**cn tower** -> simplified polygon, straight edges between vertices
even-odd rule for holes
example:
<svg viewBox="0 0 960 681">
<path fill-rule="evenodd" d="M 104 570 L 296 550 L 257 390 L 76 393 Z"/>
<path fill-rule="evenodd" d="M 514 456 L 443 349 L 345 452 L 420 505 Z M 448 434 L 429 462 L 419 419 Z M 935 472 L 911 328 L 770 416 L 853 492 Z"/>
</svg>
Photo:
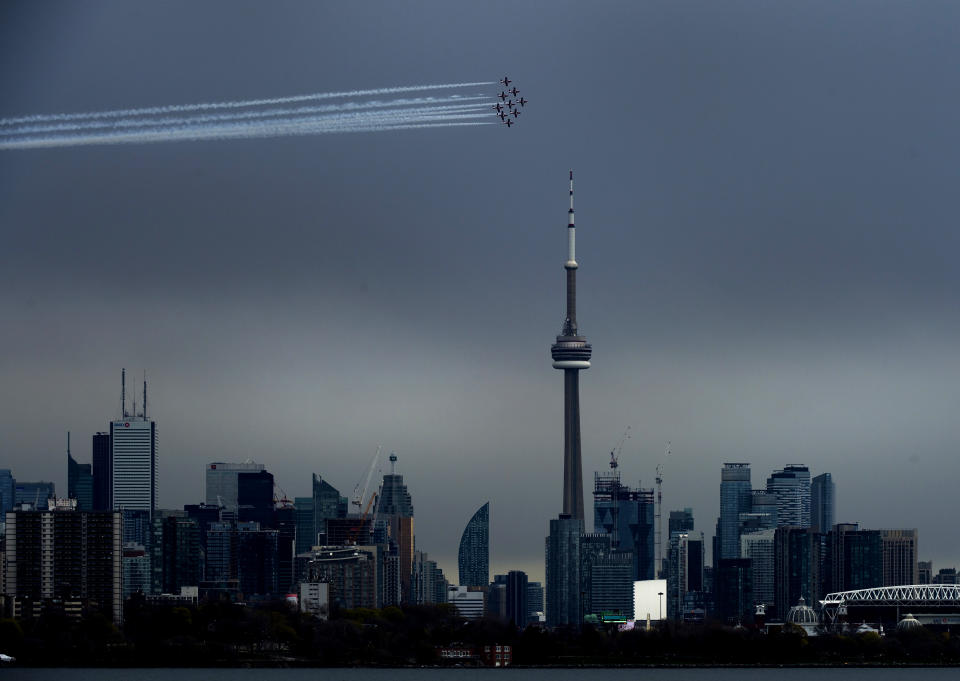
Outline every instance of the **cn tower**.
<svg viewBox="0 0 960 681">
<path fill-rule="evenodd" d="M 584 520 L 579 393 L 579 371 L 590 368 L 591 346 L 586 340 L 586 336 L 579 335 L 576 318 L 576 274 L 578 267 L 575 256 L 575 228 L 573 198 L 573 173 L 571 169 L 570 174 L 570 202 L 568 226 L 568 256 L 564 267 L 566 271 L 566 316 L 561 333 L 551 348 L 554 368 L 564 372 L 564 450 L 563 513 L 575 519 Z"/>
</svg>

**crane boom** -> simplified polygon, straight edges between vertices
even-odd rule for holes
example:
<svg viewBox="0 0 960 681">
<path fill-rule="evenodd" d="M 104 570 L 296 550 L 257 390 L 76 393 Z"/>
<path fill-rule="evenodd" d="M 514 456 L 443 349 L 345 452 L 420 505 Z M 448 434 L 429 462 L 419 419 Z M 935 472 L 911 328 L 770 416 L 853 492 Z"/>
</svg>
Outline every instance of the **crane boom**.
<svg viewBox="0 0 960 681">
<path fill-rule="evenodd" d="M 382 449 L 382 445 L 378 445 L 374 456 L 370 464 L 362 489 L 359 482 L 355 487 L 352 504 L 356 506 L 358 513 L 363 504 L 372 474 L 379 458 Z"/>
</svg>

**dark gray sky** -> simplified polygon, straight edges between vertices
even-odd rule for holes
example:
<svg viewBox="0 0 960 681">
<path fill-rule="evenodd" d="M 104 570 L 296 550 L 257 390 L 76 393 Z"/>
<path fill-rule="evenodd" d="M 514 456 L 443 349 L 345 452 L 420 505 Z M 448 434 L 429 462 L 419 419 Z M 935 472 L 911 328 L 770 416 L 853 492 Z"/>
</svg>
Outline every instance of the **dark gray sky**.
<svg viewBox="0 0 960 681">
<path fill-rule="evenodd" d="M 792 462 L 835 475 L 839 518 L 872 527 L 919 527 L 921 556 L 940 568 L 960 563 L 953 499 L 958 463 L 960 370 L 957 249 L 959 5 L 954 2 L 484 2 L 122 2 L 5 3 L 0 10 L 0 116 L 97 110 L 512 77 L 530 101 L 521 125 L 226 141 L 0 151 L 0 464 L 21 479 L 52 478 L 65 490 L 64 431 L 73 430 L 75 456 L 89 462 L 89 434 L 106 427 L 119 408 L 119 372 L 146 372 L 161 437 L 160 504 L 171 508 L 202 499 L 205 461 L 262 460 L 289 496 L 307 494 L 313 470 L 349 495 L 379 443 L 396 452 L 417 511 L 417 540 L 454 582 L 461 529 L 479 505 L 491 501 L 492 570 L 524 569 L 540 580 L 547 520 L 560 511 L 562 466 L 562 376 L 550 367 L 549 347 L 562 322 L 568 167 L 576 169 L 580 326 L 594 345 L 593 368 L 581 376 L 585 480 L 606 467 L 610 450 L 630 424 L 620 466 L 626 480 L 652 485 L 656 463 L 665 465 L 664 511 L 692 505 L 698 528 L 713 534 L 723 461 L 751 461 L 755 488 L 775 469 Z"/>
</svg>

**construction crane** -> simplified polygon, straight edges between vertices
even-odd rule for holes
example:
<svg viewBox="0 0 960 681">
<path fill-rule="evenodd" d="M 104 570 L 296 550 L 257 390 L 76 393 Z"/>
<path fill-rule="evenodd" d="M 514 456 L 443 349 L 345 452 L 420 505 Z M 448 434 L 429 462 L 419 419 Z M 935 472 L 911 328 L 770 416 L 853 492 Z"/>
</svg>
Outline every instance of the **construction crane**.
<svg viewBox="0 0 960 681">
<path fill-rule="evenodd" d="M 356 525 L 352 526 L 349 532 L 348 539 L 348 543 L 353 545 L 357 544 L 358 535 L 362 530 L 367 517 L 374 502 L 378 495 L 372 493 Z"/>
<path fill-rule="evenodd" d="M 609 464 L 610 468 L 616 470 L 619 464 L 618 462 L 625 440 L 630 438 L 629 432 L 632 427 L 627 426 L 620 440 L 615 448 L 611 452 L 611 459 Z"/>
<path fill-rule="evenodd" d="M 359 482 L 355 487 L 353 497 L 351 503 L 355 506 L 358 513 L 359 513 L 363 504 L 372 474 L 377 463 L 382 449 L 382 445 L 378 445 L 374 456 L 370 464 L 362 489 Z"/>
<path fill-rule="evenodd" d="M 655 540 L 657 559 L 657 569 L 662 572 L 663 568 L 662 551 L 662 497 L 663 465 L 657 463 L 656 470 L 657 499 L 655 512 L 656 532 Z M 665 456 L 669 456 L 671 449 L 671 442 L 668 440 Z"/>
<path fill-rule="evenodd" d="M 274 491 L 273 502 L 276 507 L 287 508 L 293 506 L 293 502 L 279 485 L 275 483 L 274 486 Z"/>
</svg>

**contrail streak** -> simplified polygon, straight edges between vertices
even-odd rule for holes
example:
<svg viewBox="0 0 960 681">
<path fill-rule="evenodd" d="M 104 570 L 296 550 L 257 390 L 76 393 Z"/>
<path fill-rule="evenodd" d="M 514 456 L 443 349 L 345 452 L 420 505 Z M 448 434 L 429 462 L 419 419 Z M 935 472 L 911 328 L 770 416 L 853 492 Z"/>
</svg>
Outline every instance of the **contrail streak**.
<svg viewBox="0 0 960 681">
<path fill-rule="evenodd" d="M 285 97 L 252 100 L 175 105 L 95 112 L 78 113 L 42 114 L 0 119 L 0 127 L 25 123 L 34 123 L 91 119 L 126 118 L 147 115 L 194 112 L 227 109 L 234 109 L 295 103 L 300 102 L 385 95 L 412 92 L 491 85 L 491 82 L 472 82 L 394 87 L 301 95 Z"/>
<path fill-rule="evenodd" d="M 130 118 L 116 120 L 98 119 L 78 122 L 22 125 L 6 130 L 0 129 L 0 136 L 31 134 L 42 132 L 71 132 L 83 130 L 111 128 L 127 128 L 166 125 L 178 125 L 228 121 L 250 120 L 283 116 L 303 115 L 321 113 L 339 113 L 372 109 L 387 109 L 429 104 L 434 105 L 448 104 L 474 108 L 486 105 L 478 103 L 466 103 L 470 100 L 489 100 L 485 95 L 471 96 L 453 95 L 445 97 L 406 98 L 387 101 L 351 102 L 341 104 L 310 107 L 301 107 L 282 109 L 268 109 L 260 111 L 216 114 L 202 114 L 186 117 L 146 118 Z"/>
<path fill-rule="evenodd" d="M 487 121 L 470 121 L 487 115 L 483 104 L 455 104 L 395 109 L 330 113 L 298 118 L 278 117 L 256 120 L 226 120 L 181 124 L 161 119 L 163 124 L 126 130 L 91 131 L 75 130 L 59 135 L 20 136 L 0 137 L 0 149 L 19 149 L 61 147 L 100 144 L 119 144 L 174 141 L 273 137 L 293 135 L 367 132 L 429 127 L 449 127 L 463 125 L 488 125 Z"/>
</svg>

